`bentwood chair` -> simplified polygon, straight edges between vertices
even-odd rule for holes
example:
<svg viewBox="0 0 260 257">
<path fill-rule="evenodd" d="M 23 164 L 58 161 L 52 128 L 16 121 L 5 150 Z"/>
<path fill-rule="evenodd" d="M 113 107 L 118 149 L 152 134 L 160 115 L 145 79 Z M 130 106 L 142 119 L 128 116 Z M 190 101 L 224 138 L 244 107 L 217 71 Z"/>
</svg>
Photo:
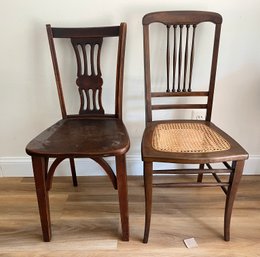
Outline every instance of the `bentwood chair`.
<svg viewBox="0 0 260 257">
<path fill-rule="evenodd" d="M 218 13 L 198 11 L 165 11 L 146 14 L 143 18 L 144 58 L 146 117 L 146 126 L 142 141 L 142 158 L 144 165 L 145 204 L 145 228 L 143 242 L 147 244 L 150 228 L 152 205 L 152 186 L 163 187 L 214 187 L 219 186 L 226 195 L 224 222 L 224 240 L 230 241 L 230 222 L 233 205 L 243 169 L 244 162 L 248 157 L 247 152 L 234 140 L 211 122 L 212 107 L 215 82 L 222 18 Z M 170 175 L 169 183 L 161 183 L 153 184 L 153 174 L 190 174 L 197 175 L 194 182 L 178 182 L 172 183 Z M 205 120 L 194 120 L 190 114 L 192 109 L 198 110 L 205 109 Z M 203 183 L 203 176 L 206 172 L 213 175 L 213 181 Z M 229 175 L 227 180 L 219 176 L 220 173 Z M 170 115 L 164 113 L 163 110 L 172 111 Z M 203 60 L 209 55 L 208 62 Z M 168 166 L 166 170 L 160 168 Z"/>
<path fill-rule="evenodd" d="M 122 240 L 129 241 L 128 205 L 126 163 L 126 153 L 130 146 L 128 134 L 122 119 L 122 103 L 124 63 L 126 32 L 126 24 L 121 22 L 120 26 L 81 28 L 61 28 L 46 26 L 60 104 L 62 119 L 44 131 L 32 140 L 26 147 L 26 152 L 31 156 L 43 236 L 44 241 L 51 241 L 51 226 L 48 191 L 51 187 L 54 173 L 58 165 L 65 159 L 69 159 L 75 187 L 77 185 L 74 158 L 90 158 L 99 164 L 108 175 L 114 188 L 118 190 L 119 205 L 122 230 Z M 64 67 L 64 63 L 74 63 L 64 61 L 65 54 L 58 56 L 56 49 L 59 40 L 60 51 L 68 51 L 65 42 L 62 46 L 62 40 L 70 43 L 72 52 L 67 54 L 68 58 L 75 55 L 75 74 L 72 68 L 72 73 L 79 95 L 79 114 L 68 114 L 65 103 L 64 88 L 58 62 Z M 105 112 L 103 104 L 103 84 L 108 87 L 109 98 L 114 99 L 114 106 L 110 114 Z M 114 71 L 115 79 L 111 79 L 111 73 L 107 74 L 109 78 L 105 80 L 101 71 L 101 64 L 105 63 L 109 66 L 115 63 Z M 115 44 L 115 62 L 110 59 L 105 62 L 104 57 L 109 58 L 103 52 L 110 49 Z M 115 158 L 116 168 L 116 175 L 104 157 Z M 111 92 L 110 81 L 115 83 L 115 93 Z M 47 165 L 50 158 L 54 159 L 51 165 Z"/>
</svg>

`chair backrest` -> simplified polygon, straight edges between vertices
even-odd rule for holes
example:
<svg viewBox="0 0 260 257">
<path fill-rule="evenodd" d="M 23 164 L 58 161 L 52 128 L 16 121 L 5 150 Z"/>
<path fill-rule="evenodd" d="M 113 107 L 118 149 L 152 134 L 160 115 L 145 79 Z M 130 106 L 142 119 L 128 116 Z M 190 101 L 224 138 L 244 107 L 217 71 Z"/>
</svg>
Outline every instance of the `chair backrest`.
<svg viewBox="0 0 260 257">
<path fill-rule="evenodd" d="M 198 11 L 166 11 L 146 14 L 143 18 L 144 52 L 145 91 L 146 105 L 146 125 L 153 120 L 153 111 L 167 109 L 206 109 L 206 120 L 210 122 L 211 116 L 217 63 L 222 17 L 218 13 Z M 212 49 L 210 59 L 209 80 L 206 90 L 195 90 L 192 84 L 193 80 L 195 60 L 197 56 L 197 44 L 200 43 L 196 35 L 203 32 L 206 32 L 198 28 L 205 23 L 210 25 L 210 29 L 213 30 L 212 39 L 208 48 L 203 50 Z M 151 67 L 160 71 L 159 65 L 151 65 L 150 55 L 154 54 L 159 51 L 158 43 L 155 50 L 151 48 L 151 25 L 157 25 L 154 23 L 158 23 L 166 29 L 164 29 L 166 41 L 164 45 L 163 56 L 165 59 L 165 72 L 161 75 L 166 77 L 163 91 L 154 90 L 152 86 L 151 75 Z M 204 103 L 188 103 L 184 101 L 177 101 L 177 99 L 183 100 L 183 97 L 190 97 L 189 99 L 199 98 L 204 98 Z M 175 99 L 174 103 L 161 104 L 157 104 L 159 97 L 162 100 L 168 99 L 168 97 Z M 157 41 L 162 39 L 161 35 L 156 37 Z"/>
<path fill-rule="evenodd" d="M 121 23 L 120 26 L 101 27 L 79 28 L 63 28 L 51 27 L 51 25 L 46 25 L 55 76 L 62 115 L 63 118 L 79 116 L 108 116 L 122 119 L 122 101 L 123 79 L 125 49 L 126 31 L 126 23 Z M 80 99 L 80 103 L 79 114 L 69 115 L 67 113 L 64 97 L 64 93 L 62 85 L 55 46 L 55 38 L 70 40 L 75 53 L 75 56 L 77 65 L 76 84 L 78 88 Z M 102 102 L 102 89 L 103 81 L 101 69 L 101 52 L 104 38 L 109 38 L 112 37 L 118 37 L 118 44 L 116 60 L 115 97 L 115 110 L 114 114 L 106 114 Z"/>
</svg>

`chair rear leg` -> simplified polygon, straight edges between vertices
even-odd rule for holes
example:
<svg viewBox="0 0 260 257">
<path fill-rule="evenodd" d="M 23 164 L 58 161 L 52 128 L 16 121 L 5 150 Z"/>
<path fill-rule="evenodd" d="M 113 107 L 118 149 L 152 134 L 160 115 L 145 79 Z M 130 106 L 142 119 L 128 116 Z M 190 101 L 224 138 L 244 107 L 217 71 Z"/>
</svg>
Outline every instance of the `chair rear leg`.
<svg viewBox="0 0 260 257">
<path fill-rule="evenodd" d="M 203 173 L 199 173 L 201 174 L 198 174 L 197 181 L 199 183 L 201 183 L 203 178 Z M 199 169 L 204 169 L 204 164 L 200 164 L 199 167 Z"/>
<path fill-rule="evenodd" d="M 243 170 L 244 165 L 244 161 L 234 161 L 232 164 L 234 170 L 232 174 L 231 172 L 229 184 L 230 183 L 227 194 L 226 199 L 225 213 L 224 222 L 224 239 L 225 241 L 229 241 L 230 239 L 230 226 L 232 211 L 234 202 L 238 188 L 238 186 L 240 182 Z"/>
<path fill-rule="evenodd" d="M 72 174 L 73 186 L 76 187 L 78 186 L 76 171 L 75 166 L 75 162 L 73 158 L 68 159 L 70 160 L 71 174 Z"/>
<path fill-rule="evenodd" d="M 150 229 L 151 216 L 152 204 L 152 182 L 153 178 L 152 169 L 153 171 L 152 165 L 154 165 L 150 162 L 144 162 L 144 180 L 145 198 L 145 228 L 144 232 L 143 243 L 147 243 L 148 241 Z"/>
<path fill-rule="evenodd" d="M 128 194 L 127 181 L 126 164 L 125 155 L 121 155 L 123 156 L 116 156 L 116 161 L 117 181 L 118 194 L 119 202 L 120 214 L 121 218 L 122 236 L 122 240 L 125 241 L 129 241 L 129 224 L 128 203 Z"/>
</svg>

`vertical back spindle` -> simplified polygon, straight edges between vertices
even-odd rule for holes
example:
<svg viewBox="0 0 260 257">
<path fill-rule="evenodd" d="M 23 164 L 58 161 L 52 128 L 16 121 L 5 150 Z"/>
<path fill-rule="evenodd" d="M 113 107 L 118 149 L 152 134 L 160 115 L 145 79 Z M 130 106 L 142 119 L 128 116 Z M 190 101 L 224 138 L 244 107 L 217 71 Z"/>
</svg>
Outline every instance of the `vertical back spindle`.
<svg viewBox="0 0 260 257">
<path fill-rule="evenodd" d="M 174 30 L 173 46 L 173 75 L 172 88 L 172 92 L 175 92 L 175 82 L 176 78 L 175 80 L 176 74 L 176 30 L 177 26 L 175 25 L 173 26 Z"/>
<path fill-rule="evenodd" d="M 194 23 L 193 28 L 192 43 L 191 50 L 190 61 L 190 65 L 189 80 L 189 84 L 188 91 L 190 92 L 192 91 L 191 87 L 192 75 L 193 70 L 194 56 L 194 50 L 195 36 L 196 26 Z"/>
<path fill-rule="evenodd" d="M 186 25 L 186 38 L 185 53 L 184 67 L 184 71 L 183 86 L 183 90 L 181 91 L 186 92 L 186 76 L 187 72 L 188 58 L 188 51 L 189 35 L 189 29 L 190 25 Z"/>
<path fill-rule="evenodd" d="M 178 68 L 178 90 L 176 91 L 181 92 L 180 84 L 181 80 L 181 76 L 182 60 L 182 33 L 183 25 L 180 25 L 180 33 L 179 48 L 179 60 L 177 61 L 179 61 L 178 65 L 179 63 Z"/>
<path fill-rule="evenodd" d="M 167 48 L 166 52 L 167 50 L 166 57 L 167 73 L 167 87 L 166 92 L 167 92 L 171 91 L 169 89 L 169 77 L 170 61 L 170 40 L 169 36 L 170 26 L 167 25 Z"/>
</svg>

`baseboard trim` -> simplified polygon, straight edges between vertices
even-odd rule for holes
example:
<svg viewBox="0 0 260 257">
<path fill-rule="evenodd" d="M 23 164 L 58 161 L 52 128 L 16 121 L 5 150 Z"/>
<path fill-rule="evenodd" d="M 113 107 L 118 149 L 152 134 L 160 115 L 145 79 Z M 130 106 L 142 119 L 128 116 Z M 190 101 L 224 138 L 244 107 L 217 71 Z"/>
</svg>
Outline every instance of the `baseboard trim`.
<svg viewBox="0 0 260 257">
<path fill-rule="evenodd" d="M 30 157 L 0 157 L 0 177 L 29 177 L 33 176 L 31 161 Z M 77 159 L 76 162 L 77 174 L 80 176 L 97 176 L 105 174 L 101 167 L 93 161 L 89 159 Z M 142 175 L 142 163 L 140 155 L 127 155 L 127 171 L 128 175 Z M 251 155 L 246 162 L 244 172 L 245 175 L 260 175 L 260 155 Z M 68 160 L 64 160 L 57 169 L 55 175 L 62 176 L 66 176 L 70 175 L 70 172 Z M 111 165 L 114 170 L 115 167 L 113 158 L 109 157 L 110 158 L 106 158 L 107 162 Z"/>
</svg>

